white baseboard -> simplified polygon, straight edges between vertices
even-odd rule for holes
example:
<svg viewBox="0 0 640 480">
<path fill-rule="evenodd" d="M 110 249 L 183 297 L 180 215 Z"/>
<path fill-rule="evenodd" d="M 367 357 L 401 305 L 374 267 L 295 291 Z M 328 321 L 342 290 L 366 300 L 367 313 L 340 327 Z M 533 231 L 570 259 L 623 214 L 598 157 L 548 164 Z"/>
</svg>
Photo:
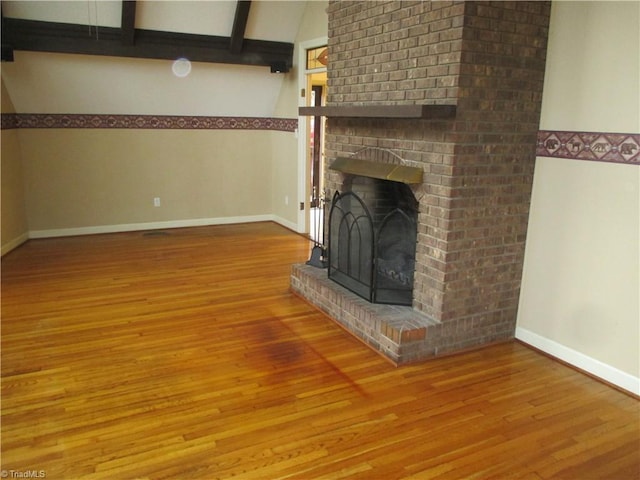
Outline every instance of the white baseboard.
<svg viewBox="0 0 640 480">
<path fill-rule="evenodd" d="M 30 238 L 28 232 L 26 232 L 21 235 L 7 242 L 2 244 L 0 252 L 0 256 L 3 256 L 19 246 L 25 242 Z"/>
<path fill-rule="evenodd" d="M 288 228 L 288 226 L 280 221 L 272 215 L 255 215 L 253 216 L 229 217 L 205 218 L 170 221 L 137 223 L 133 224 L 120 224 L 60 229 L 42 230 L 34 230 L 29 232 L 29 238 L 48 238 L 70 236 L 139 231 L 203 226 L 241 223 L 247 223 L 267 221 L 274 221 Z"/>
<path fill-rule="evenodd" d="M 283 218 L 276 215 L 275 215 L 270 219 L 273 221 L 297 233 L 301 233 L 298 228 L 298 225 L 294 222 L 289 221 Z"/>
<path fill-rule="evenodd" d="M 640 395 L 640 379 L 609 365 L 540 335 L 518 326 L 515 333 L 515 337 L 523 342 L 528 344 L 579 369 L 584 371 L 620 388 L 630 392 L 636 395 Z"/>
</svg>

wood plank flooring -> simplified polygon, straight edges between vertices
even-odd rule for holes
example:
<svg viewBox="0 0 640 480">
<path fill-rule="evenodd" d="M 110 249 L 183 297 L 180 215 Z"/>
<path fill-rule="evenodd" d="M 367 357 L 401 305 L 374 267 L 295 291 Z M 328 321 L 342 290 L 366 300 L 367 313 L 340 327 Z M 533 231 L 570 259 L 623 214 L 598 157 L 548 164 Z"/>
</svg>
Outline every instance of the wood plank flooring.
<svg viewBox="0 0 640 480">
<path fill-rule="evenodd" d="M 639 401 L 515 342 L 397 369 L 288 290 L 290 264 L 308 259 L 310 243 L 273 222 L 170 230 L 147 235 L 140 232 L 31 241 L 2 258 L 2 451 L 1 468 L 5 478 L 24 478 L 25 472 L 51 479 L 212 479 L 236 477 L 243 479 L 552 479 L 640 479 Z"/>
</svg>

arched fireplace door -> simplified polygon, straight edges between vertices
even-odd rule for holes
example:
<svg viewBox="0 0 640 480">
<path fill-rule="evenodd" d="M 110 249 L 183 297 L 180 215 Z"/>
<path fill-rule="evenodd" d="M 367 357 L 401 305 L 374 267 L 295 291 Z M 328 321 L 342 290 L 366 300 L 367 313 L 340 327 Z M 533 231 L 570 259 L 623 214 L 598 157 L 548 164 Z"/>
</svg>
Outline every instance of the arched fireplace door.
<svg viewBox="0 0 640 480">
<path fill-rule="evenodd" d="M 364 199 L 352 191 L 341 193 L 336 192 L 332 200 L 329 219 L 328 266 L 329 278 L 363 298 L 373 303 L 404 305 L 412 305 L 417 229 L 417 204 L 410 189 L 405 185 L 394 182 L 384 182 L 397 185 L 387 186 L 381 189 L 387 192 L 383 198 L 371 199 L 369 195 L 364 195 Z"/>
</svg>

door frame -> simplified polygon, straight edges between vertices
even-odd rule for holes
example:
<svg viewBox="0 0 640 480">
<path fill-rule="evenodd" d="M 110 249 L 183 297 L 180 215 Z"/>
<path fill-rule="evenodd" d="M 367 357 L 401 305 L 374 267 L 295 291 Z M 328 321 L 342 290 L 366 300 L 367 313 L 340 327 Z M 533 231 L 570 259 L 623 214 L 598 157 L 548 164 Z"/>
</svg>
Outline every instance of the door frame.
<svg viewBox="0 0 640 480">
<path fill-rule="evenodd" d="M 307 156 L 307 145 L 308 141 L 307 128 L 308 117 L 304 116 L 298 116 L 298 163 L 297 196 L 300 203 L 304 202 L 304 209 L 298 211 L 297 226 L 298 233 L 310 233 L 309 219 L 310 215 L 310 207 L 309 203 L 310 193 L 309 189 L 310 177 L 310 173 Z M 328 37 L 321 37 L 301 42 L 298 49 L 298 107 L 306 106 L 307 96 L 307 75 L 315 70 L 306 70 L 306 62 L 307 50 L 327 45 L 328 41 Z M 300 94 L 304 88 L 306 94 L 304 97 Z"/>
</svg>

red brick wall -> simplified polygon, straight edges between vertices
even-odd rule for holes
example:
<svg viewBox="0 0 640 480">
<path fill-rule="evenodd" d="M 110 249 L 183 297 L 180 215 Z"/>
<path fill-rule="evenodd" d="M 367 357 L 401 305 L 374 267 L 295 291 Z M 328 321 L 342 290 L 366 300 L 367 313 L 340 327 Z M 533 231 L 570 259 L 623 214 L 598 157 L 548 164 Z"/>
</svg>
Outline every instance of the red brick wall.
<svg viewBox="0 0 640 480">
<path fill-rule="evenodd" d="M 329 49 L 332 61 L 328 73 L 329 81 L 328 104 L 350 103 L 355 104 L 379 103 L 377 104 L 448 103 L 457 99 L 457 84 L 462 46 L 464 3 L 419 1 L 409 2 L 356 1 L 352 2 L 332 2 L 329 7 Z"/>
</svg>

